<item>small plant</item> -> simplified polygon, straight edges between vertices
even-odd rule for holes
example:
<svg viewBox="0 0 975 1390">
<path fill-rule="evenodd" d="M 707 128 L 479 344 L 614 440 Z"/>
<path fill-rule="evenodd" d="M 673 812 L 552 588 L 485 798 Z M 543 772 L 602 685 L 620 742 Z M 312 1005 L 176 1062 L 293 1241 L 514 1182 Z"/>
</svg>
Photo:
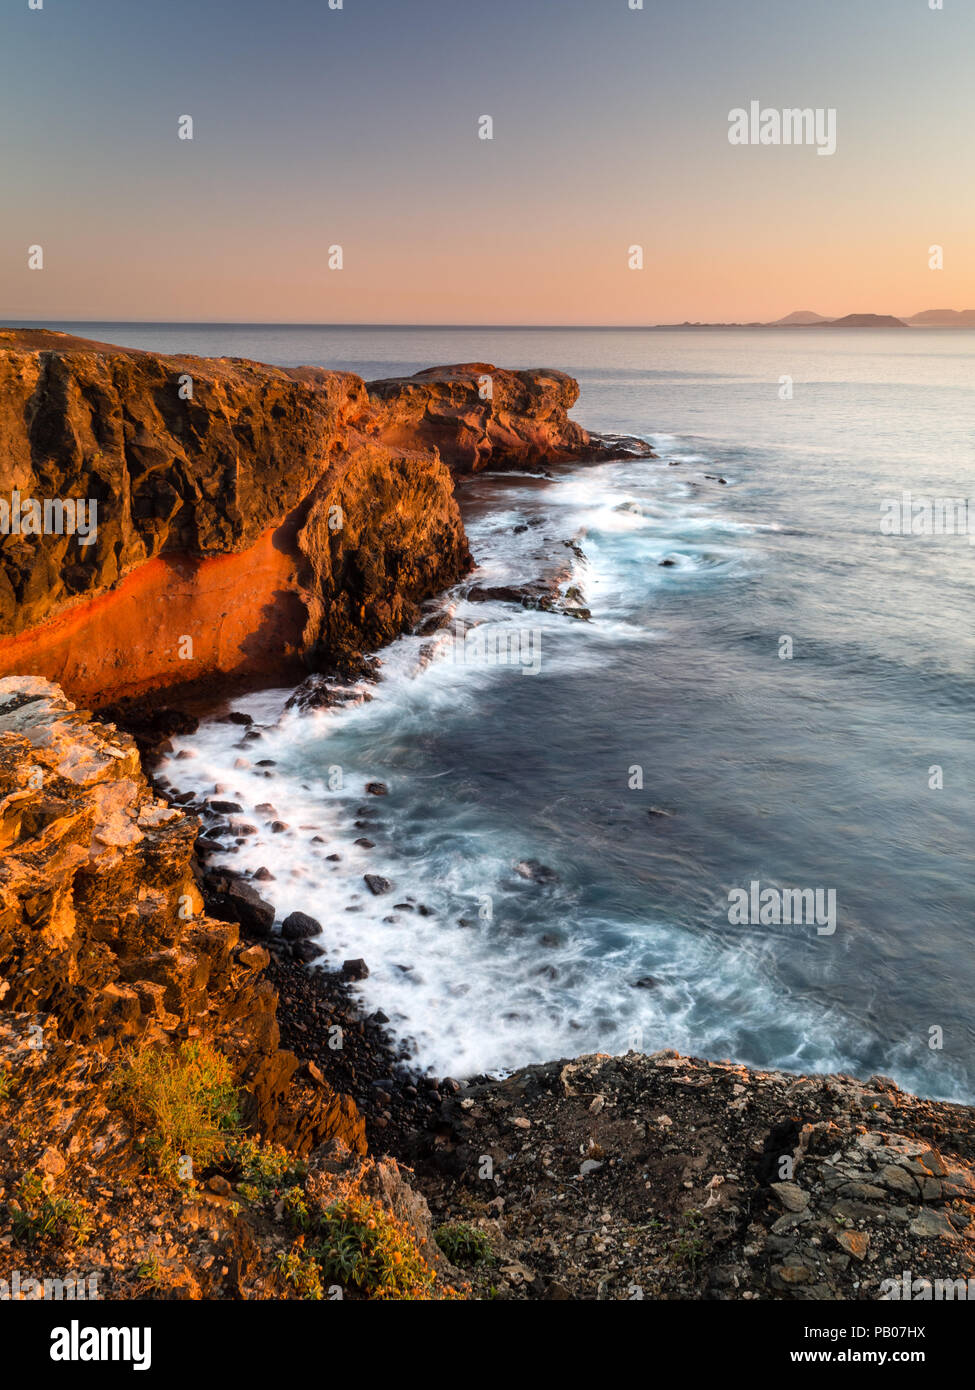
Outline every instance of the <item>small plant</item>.
<svg viewBox="0 0 975 1390">
<path fill-rule="evenodd" d="M 136 1271 L 137 1277 L 155 1287 L 161 1283 L 162 1273 L 162 1268 L 157 1256 L 150 1256 L 139 1264 Z"/>
<path fill-rule="evenodd" d="M 282 1198 L 285 1212 L 291 1225 L 299 1230 L 308 1231 L 311 1221 L 304 1190 L 299 1186 L 295 1185 L 285 1191 Z"/>
<path fill-rule="evenodd" d="M 325 1297 L 318 1265 L 312 1256 L 303 1256 L 297 1249 L 289 1252 L 280 1252 L 277 1257 L 278 1267 L 283 1276 L 302 1298 L 318 1301 Z"/>
<path fill-rule="evenodd" d="M 687 1211 L 682 1218 L 675 1240 L 671 1244 L 670 1248 L 677 1262 L 693 1269 L 701 1262 L 705 1249 L 702 1229 L 704 1219 L 700 1212 L 692 1209 Z"/>
<path fill-rule="evenodd" d="M 0 1101 L 11 1098 L 15 1089 L 15 1079 L 12 1069 L 4 1069 L 0 1071 Z"/>
<path fill-rule="evenodd" d="M 239 1137 L 231 1140 L 227 1147 L 228 1156 L 239 1175 L 239 1194 L 247 1202 L 258 1204 L 295 1188 L 306 1173 L 306 1165 L 296 1160 L 282 1147 L 262 1143 L 247 1137 Z"/>
<path fill-rule="evenodd" d="M 324 1212 L 318 1227 L 319 1242 L 313 1249 L 326 1282 L 339 1284 L 356 1290 L 370 1300 L 426 1300 L 437 1296 L 432 1292 L 436 1276 L 421 1255 L 409 1228 L 394 1217 L 377 1201 L 362 1195 L 352 1195 L 334 1204 Z"/>
<path fill-rule="evenodd" d="M 142 1144 L 153 1168 L 165 1177 L 175 1177 L 181 1157 L 188 1154 L 195 1166 L 204 1167 L 225 1154 L 228 1138 L 239 1121 L 238 1099 L 227 1057 L 206 1043 L 184 1042 L 176 1052 L 149 1048 L 137 1053 L 118 1072 L 113 1095 L 136 1127 L 146 1133 Z"/>
<path fill-rule="evenodd" d="M 53 1197 L 44 1190 L 43 1180 L 34 1171 L 27 1171 L 15 1188 L 15 1203 L 10 1204 L 14 1239 L 19 1243 L 30 1244 L 58 1234 L 66 1235 L 72 1245 L 83 1245 L 92 1231 L 91 1220 L 81 1205 L 67 1197 Z"/>
<path fill-rule="evenodd" d="M 450 1223 L 439 1226 L 433 1234 L 438 1246 L 451 1263 L 466 1268 L 485 1263 L 493 1259 L 493 1253 L 487 1238 L 483 1233 L 464 1223 Z"/>
</svg>

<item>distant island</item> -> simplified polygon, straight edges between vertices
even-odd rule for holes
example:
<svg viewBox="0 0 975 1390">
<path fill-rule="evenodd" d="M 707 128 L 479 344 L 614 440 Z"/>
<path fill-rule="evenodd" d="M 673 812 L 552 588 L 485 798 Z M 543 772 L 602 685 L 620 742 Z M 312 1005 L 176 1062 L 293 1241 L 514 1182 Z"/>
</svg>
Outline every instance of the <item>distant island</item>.
<svg viewBox="0 0 975 1390">
<path fill-rule="evenodd" d="M 975 310 L 932 309 L 924 311 L 911 317 L 908 321 L 912 325 L 929 326 L 975 327 Z"/>
<path fill-rule="evenodd" d="M 809 310 L 796 310 L 777 320 L 727 323 L 686 321 L 679 324 L 657 324 L 657 328 L 745 328 L 794 327 L 841 328 L 975 327 L 975 310 L 931 309 L 906 317 L 869 313 L 852 313 L 839 318 L 830 318 Z"/>
<path fill-rule="evenodd" d="M 892 327 L 905 328 L 909 326 L 907 322 L 894 316 L 871 314 L 850 314 L 836 320 L 826 320 L 810 326 L 817 327 L 844 328 L 856 328 L 871 327 L 888 328 Z"/>
</svg>

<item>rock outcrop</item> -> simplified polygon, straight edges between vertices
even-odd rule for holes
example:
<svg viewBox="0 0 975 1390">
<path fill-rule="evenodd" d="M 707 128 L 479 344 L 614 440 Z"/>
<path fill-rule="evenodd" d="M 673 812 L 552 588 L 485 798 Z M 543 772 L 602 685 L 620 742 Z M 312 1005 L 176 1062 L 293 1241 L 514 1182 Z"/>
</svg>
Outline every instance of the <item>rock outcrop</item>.
<svg viewBox="0 0 975 1390">
<path fill-rule="evenodd" d="M 461 576 L 470 561 L 449 472 L 434 454 L 387 447 L 379 438 L 368 396 L 359 377 L 310 368 L 286 370 L 240 361 L 160 356 L 50 335 L 0 335 L 0 497 L 17 513 L 27 502 L 87 505 L 96 509 L 94 534 L 26 534 L 38 521 L 23 518 L 21 533 L 0 536 L 0 673 L 44 674 L 78 698 L 100 703 L 213 676 L 284 677 L 385 641 L 413 619 L 421 602 Z"/>
<path fill-rule="evenodd" d="M 535 467 L 545 463 L 578 459 L 597 451 L 589 433 L 567 417 L 579 396 L 579 386 L 572 377 L 554 370 L 509 371 L 483 362 L 424 370 L 411 377 L 373 381 L 367 386 L 371 399 L 381 407 L 380 430 L 385 442 L 402 447 L 436 448 L 445 462 L 456 472 L 477 472 L 489 467 Z"/>
<path fill-rule="evenodd" d="M 279 1047 L 275 991 L 261 979 L 269 954 L 260 944 L 241 943 L 238 925 L 206 916 L 191 863 L 199 822 L 155 797 L 143 776 L 134 741 L 112 727 L 93 722 L 40 677 L 0 680 L 0 1009 L 53 1017 L 57 1027 L 52 1046 L 88 1045 L 106 1056 L 120 1048 L 149 1045 L 171 1047 L 190 1039 L 206 1039 L 230 1058 L 236 1080 L 246 1091 L 245 1115 L 264 1136 L 286 1140 L 299 1154 L 333 1136 L 364 1151 L 364 1125 L 349 1097 L 303 1083 L 297 1076 L 299 1059 Z"/>
<path fill-rule="evenodd" d="M 416 621 L 421 603 L 458 580 L 472 563 L 453 488 L 452 473 L 582 457 L 597 446 L 567 415 L 579 392 L 573 379 L 553 371 L 508 372 L 485 364 L 433 369 L 409 378 L 365 384 L 356 375 L 315 368 L 278 368 L 241 360 L 159 355 L 44 331 L 0 330 L 0 663 L 0 674 L 38 674 L 59 682 L 70 696 L 101 706 L 163 688 L 230 678 L 284 680 L 327 668 L 386 641 Z M 484 378 L 491 381 L 491 399 L 480 399 Z"/>
<path fill-rule="evenodd" d="M 0 679 L 0 1298 L 307 1298 L 434 1299 L 462 1297 L 460 1273 L 449 1264 L 434 1239 L 429 1208 L 392 1159 L 366 1157 L 365 1124 L 354 1103 L 306 1053 L 303 1061 L 279 1046 L 278 995 L 262 976 L 271 959 L 264 944 L 240 942 L 238 925 L 206 916 L 191 859 L 199 822 L 151 793 L 132 738 L 76 709 L 55 686 L 37 677 Z M 342 1073 L 357 1083 L 354 1045 Z"/>
</svg>

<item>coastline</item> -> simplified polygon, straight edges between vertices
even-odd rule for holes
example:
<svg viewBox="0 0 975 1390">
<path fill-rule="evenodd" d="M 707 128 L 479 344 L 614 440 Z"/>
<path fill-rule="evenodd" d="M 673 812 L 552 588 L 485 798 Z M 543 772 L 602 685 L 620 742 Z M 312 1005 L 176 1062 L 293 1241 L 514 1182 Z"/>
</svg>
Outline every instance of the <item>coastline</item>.
<svg viewBox="0 0 975 1390">
<path fill-rule="evenodd" d="M 453 550 L 446 572 L 427 567 L 408 602 L 390 607 L 387 581 L 374 589 L 377 621 L 360 626 L 318 621 L 313 638 L 274 672 L 215 667 L 191 684 L 170 685 L 98 708 L 137 743 L 142 762 L 109 731 L 89 746 L 84 716 L 69 714 L 64 767 L 84 749 L 98 766 L 72 790 L 59 772 L 56 809 L 29 782 L 30 758 L 8 738 L 7 849 L 13 859 L 52 846 L 54 825 L 76 855 L 75 830 L 101 815 L 108 836 L 90 868 L 92 912 L 78 943 L 80 913 L 58 869 L 50 868 L 52 901 L 36 908 L 27 875 L 5 884 L 6 931 L 23 943 L 2 957 L 15 1011 L 0 1013 L 9 1074 L 24 1064 L 33 1014 L 22 974 L 23 951 L 35 951 L 54 1031 L 75 1028 L 74 1054 L 103 1100 L 113 1093 L 100 1068 L 103 1047 L 127 1049 L 139 1041 L 174 1047 L 221 1017 L 213 1036 L 235 1052 L 242 1019 L 254 1018 L 257 1031 L 234 1076 L 259 1103 L 261 1134 L 278 1136 L 319 1175 L 342 1180 L 365 1161 L 362 1148 L 416 1169 L 383 1188 L 390 1211 L 420 1195 L 409 1219 L 448 1289 L 465 1277 L 433 1250 L 427 1201 L 445 1224 L 464 1222 L 482 1234 L 493 1254 L 466 1270 L 475 1297 L 499 1285 L 505 1298 L 874 1298 L 895 1254 L 942 1275 L 972 1268 L 975 1239 L 975 1118 L 970 1108 L 911 1097 L 888 1081 L 766 1073 L 670 1055 L 582 1058 L 523 1069 L 507 1079 L 422 1079 L 408 1070 L 376 1017 L 362 1017 L 345 979 L 307 968 L 293 942 L 271 934 L 266 911 L 213 880 L 234 878 L 224 867 L 211 872 L 181 794 L 152 795 L 140 782 L 170 737 L 238 695 L 307 669 L 349 680 L 382 648 L 374 639 L 401 630 L 465 567 L 466 539 L 453 520 L 453 478 L 479 468 L 505 439 L 510 461 L 540 465 L 562 446 L 532 420 L 472 431 L 469 398 L 485 363 L 379 383 L 382 427 L 362 445 L 371 460 L 409 459 L 432 477 Z M 149 857 L 130 865 L 110 909 L 166 891 L 166 914 L 123 950 L 117 982 L 102 979 L 109 931 L 101 883 L 147 839 Z M 270 1198 L 241 1218 L 233 1192 L 251 1186 L 240 1170 L 202 1169 L 202 1203 L 248 1226 L 247 1239 L 282 1254 L 284 1214 Z M 54 1125 L 52 1109 L 37 1141 L 12 1142 L 6 1192 L 24 1180 L 14 1169 L 36 1164 L 54 1187 L 80 1181 L 84 1165 Z M 230 1297 L 229 1286 L 198 1279 L 206 1254 L 173 1256 L 177 1288 L 203 1287 L 207 1297 Z M 113 1004 L 88 1017 L 57 980 L 67 940 L 72 990 L 110 989 Z M 192 894 L 200 941 L 193 968 L 184 967 L 176 901 Z M 603 460 L 628 444 L 567 432 L 568 447 Z M 178 866 L 154 847 L 156 819 L 179 837 Z M 234 1275 L 244 1296 L 290 1296 L 286 1283 L 250 1284 Z M 124 763 L 130 800 L 116 806 L 112 760 Z M 74 1132 L 87 1143 L 105 1117 L 86 1112 Z M 50 691 L 16 685 L 16 677 L 0 691 L 57 701 Z M 121 1138 L 131 1173 L 138 1171 L 135 1131 Z M 228 996 L 217 1008 L 207 992 L 212 978 L 222 977 Z M 225 934 L 218 951 L 213 923 L 242 931 L 246 945 Z M 246 526 L 229 554 L 251 555 Z M 319 480 L 297 505 L 320 505 Z M 90 1200 L 106 1228 L 118 1215 Z M 64 1052 L 30 1062 L 64 1065 Z M 446 399 L 452 412 L 445 435 L 440 411 Z M 39 910 L 45 936 L 30 935 Z M 128 834 L 134 805 L 139 839 Z M 147 1203 L 163 1200 L 143 1182 Z M 275 502 L 292 516 L 291 495 Z M 100 1164 L 86 1177 L 105 1182 Z"/>
<path fill-rule="evenodd" d="M 198 825 L 148 792 L 132 743 L 110 726 L 93 725 L 42 681 L 0 682 L 0 746 L 3 774 L 5 1006 L 0 1015 L 0 1278 L 34 1277 L 59 1259 L 94 1273 L 103 1297 L 323 1298 L 302 1249 L 303 1221 L 343 1209 L 349 1190 L 408 1247 L 417 1281 L 398 1293 L 347 1289 L 344 1296 L 581 1300 L 900 1299 L 901 1279 L 955 1282 L 975 1277 L 975 1108 L 911 1097 L 885 1077 L 801 1076 L 661 1053 L 583 1056 L 525 1068 L 506 1078 L 412 1086 L 338 982 L 271 958 L 266 932 L 237 941 L 238 928 L 195 913 L 179 925 Z M 227 1155 L 212 1155 L 178 1178 L 147 1167 L 146 1130 L 119 1101 L 119 1080 L 144 1050 L 206 1046 L 211 1038 L 233 1063 L 260 1139 L 227 1134 Z M 11 911 L 31 912 L 39 882 L 64 885 L 55 937 L 36 934 L 27 915 L 11 925 Z M 23 737 L 53 774 L 46 792 L 25 792 Z M 23 1234 L 56 1197 L 59 1216 L 48 1235 L 25 1246 Z M 150 931 L 138 930 L 133 885 L 154 889 Z M 93 1000 L 106 971 L 98 941 L 111 940 L 119 971 Z M 80 824 L 84 874 L 61 853 Z M 40 858 L 32 797 L 41 801 L 46 860 Z M 9 970 L 12 928 L 29 971 Z M 124 928 L 105 939 L 106 913 Z"/>
</svg>

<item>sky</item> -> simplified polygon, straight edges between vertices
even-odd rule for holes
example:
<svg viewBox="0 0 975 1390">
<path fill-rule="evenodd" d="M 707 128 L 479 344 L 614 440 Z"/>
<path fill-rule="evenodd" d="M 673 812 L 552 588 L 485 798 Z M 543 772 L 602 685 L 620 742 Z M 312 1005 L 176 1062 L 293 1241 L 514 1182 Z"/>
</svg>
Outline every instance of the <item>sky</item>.
<svg viewBox="0 0 975 1390">
<path fill-rule="evenodd" d="M 292 0 L 40 0 L 0 1 L 0 320 L 641 325 L 656 322 L 765 320 L 796 310 L 909 314 L 931 307 L 975 308 L 975 180 L 971 176 L 975 7 L 965 0 L 834 0 L 643 0 L 472 0 Z M 837 152 L 822 157 L 814 145 L 731 145 L 728 114 L 754 101 L 764 108 L 834 108 Z M 43 247 L 43 269 L 27 268 L 31 246 Z M 643 247 L 643 270 L 629 269 L 630 247 Z M 943 269 L 930 269 L 930 246 L 943 246 Z M 342 246 L 342 269 L 329 269 L 329 247 Z M 483 115 L 493 119 L 493 140 L 477 137 Z M 193 119 L 193 140 L 177 138 L 184 115 Z"/>
</svg>

